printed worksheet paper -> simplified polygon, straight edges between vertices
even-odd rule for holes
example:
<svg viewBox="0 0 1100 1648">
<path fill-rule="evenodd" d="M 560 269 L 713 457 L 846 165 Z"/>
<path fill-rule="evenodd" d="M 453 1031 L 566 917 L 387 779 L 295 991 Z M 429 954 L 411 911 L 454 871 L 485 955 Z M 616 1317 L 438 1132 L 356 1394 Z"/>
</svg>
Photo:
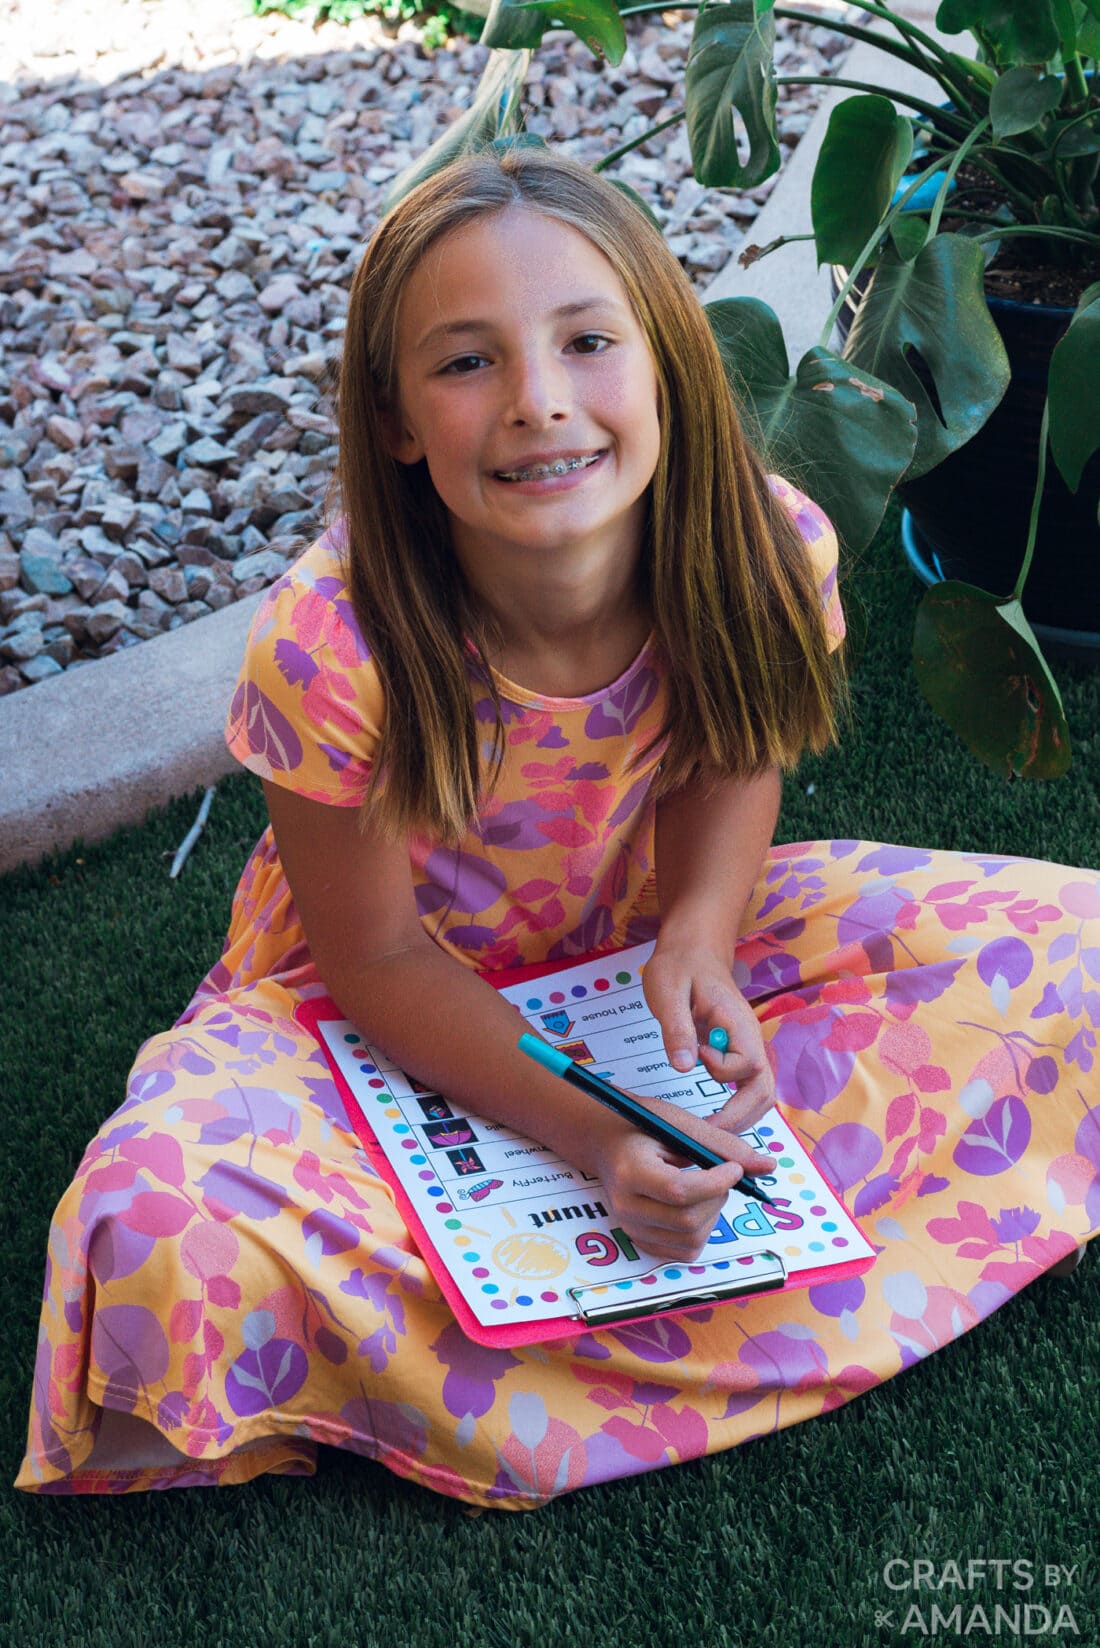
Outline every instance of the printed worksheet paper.
<svg viewBox="0 0 1100 1648">
<path fill-rule="evenodd" d="M 732 1190 L 699 1264 L 671 1266 L 638 1249 L 612 1218 L 600 1183 L 526 1136 L 452 1105 L 446 1097 L 420 1087 L 361 1038 L 349 1021 L 336 1018 L 319 1022 L 319 1032 L 429 1237 L 475 1318 L 486 1327 L 578 1315 L 577 1288 L 586 1301 L 624 1293 L 639 1314 L 648 1295 L 717 1282 L 725 1271 L 733 1283 L 766 1274 L 765 1253 L 777 1254 L 787 1275 L 811 1275 L 875 1255 L 777 1108 L 743 1136 L 776 1159 L 773 1175 L 757 1180 L 778 1205 L 774 1209 Z M 640 974 L 654 947 L 650 942 L 501 990 L 517 1008 L 516 1035 L 529 1028 L 577 1061 L 641 1097 L 660 1096 L 703 1118 L 724 1104 L 729 1089 L 711 1079 L 702 1064 L 684 1075 L 666 1060 L 660 1030 L 645 1001 Z"/>
</svg>

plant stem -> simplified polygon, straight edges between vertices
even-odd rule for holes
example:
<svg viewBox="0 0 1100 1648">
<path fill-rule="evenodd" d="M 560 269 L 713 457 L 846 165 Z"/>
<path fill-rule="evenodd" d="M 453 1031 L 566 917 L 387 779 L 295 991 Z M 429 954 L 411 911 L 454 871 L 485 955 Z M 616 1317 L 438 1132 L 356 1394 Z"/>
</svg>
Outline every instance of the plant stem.
<svg viewBox="0 0 1100 1648">
<path fill-rule="evenodd" d="M 936 161 L 924 172 L 916 176 L 907 190 L 889 209 L 864 246 L 843 282 L 823 327 L 819 342 L 820 347 L 827 350 L 834 325 L 849 294 L 864 267 L 874 253 L 880 242 L 894 220 L 904 209 L 907 202 L 927 180 L 942 169 L 944 161 Z"/>
<path fill-rule="evenodd" d="M 1053 160 L 1059 160 L 1058 149 L 1064 139 L 1069 132 L 1084 123 L 1095 120 L 1097 116 L 1097 110 L 1091 106 L 1086 108 L 1072 119 L 1067 121 L 1059 133 L 1052 146 L 1051 155 Z"/>
<path fill-rule="evenodd" d="M 937 80 L 953 101 L 968 103 L 969 76 L 953 54 L 906 20 L 886 13 L 883 8 L 865 5 L 858 8 L 878 17 L 890 16 L 890 20 L 902 35 L 904 44 L 900 45 L 888 39 L 876 31 L 833 20 L 823 21 L 819 13 L 803 12 L 787 7 L 774 7 L 774 16 L 832 30 L 870 44 L 877 49 L 917 66 L 931 78 Z M 848 0 L 854 6 L 859 6 L 859 0 Z M 939 60 L 933 65 L 932 57 Z"/>
<path fill-rule="evenodd" d="M 783 7 L 773 7 L 775 17 L 802 22 L 867 42 L 889 54 L 915 64 L 939 83 L 954 98 L 967 102 L 968 77 L 963 64 L 954 54 L 910 21 L 869 0 L 848 0 L 852 7 L 891 24 L 905 42 L 901 46 L 876 32 L 838 21 L 823 18 L 821 14 Z M 620 8 L 620 17 L 651 14 L 668 10 L 668 0 L 647 0 L 646 4 Z M 705 4 L 705 0 L 687 0 L 679 9 L 690 10 Z M 938 59 L 938 68 L 931 60 Z"/>
<path fill-rule="evenodd" d="M 990 121 L 987 116 L 970 134 L 953 155 L 939 190 L 929 221 L 929 238 L 937 234 L 952 180 L 970 150 L 989 127 Z"/>
<path fill-rule="evenodd" d="M 755 248 L 756 255 L 749 262 L 756 262 L 788 244 L 799 242 L 814 241 L 816 237 L 813 232 L 780 236 L 761 248 Z"/>
<path fill-rule="evenodd" d="M 1065 165 L 1066 194 L 1069 198 L 1078 222 L 1081 226 L 1096 212 L 1096 197 L 1094 187 L 1100 157 L 1094 153 L 1071 158 Z"/>
<path fill-rule="evenodd" d="M 1074 50 L 1063 57 L 1063 66 L 1067 88 L 1070 94 L 1070 103 L 1087 102 L 1089 95 L 1089 88 L 1078 51 Z"/>
<path fill-rule="evenodd" d="M 1017 225 L 1013 224 L 994 229 L 975 236 L 975 241 L 980 243 L 990 239 L 998 239 L 1010 236 L 1031 235 L 1072 240 L 1087 245 L 1095 251 L 1098 244 L 1097 234 L 1058 225 Z"/>
<path fill-rule="evenodd" d="M 916 43 L 928 53 L 945 61 L 951 55 L 937 41 L 911 22 L 872 0 L 849 0 L 850 4 L 857 9 L 888 23 L 898 31 L 909 45 Z M 820 17 L 815 20 L 817 25 L 831 28 L 837 26 L 830 21 L 824 23 Z"/>
<path fill-rule="evenodd" d="M 1039 518 L 1045 484 L 1046 458 L 1049 429 L 1049 400 L 1045 400 L 1040 431 L 1037 476 L 1030 517 L 1027 543 L 1023 563 L 1011 599 L 1019 601 L 1031 567 L 1037 536 Z"/>
<path fill-rule="evenodd" d="M 995 229 L 1000 220 L 990 214 L 965 210 L 959 207 L 952 201 L 950 208 L 950 218 L 977 223 L 984 223 L 990 225 L 991 229 Z"/>
<path fill-rule="evenodd" d="M 990 147 L 983 147 L 973 151 L 969 158 L 972 165 L 986 173 L 993 181 L 1016 205 L 1019 209 L 1030 216 L 1034 214 L 1035 194 L 1019 188 L 1007 178 L 998 163 L 1005 151 Z M 1029 157 L 1020 155 L 1018 151 L 1012 151 L 1011 158 L 1029 160 Z"/>
<path fill-rule="evenodd" d="M 945 157 L 936 161 L 915 179 L 901 197 L 893 203 L 865 245 L 843 283 L 823 328 L 819 346 L 827 350 L 833 328 L 850 291 L 862 270 L 894 220 L 904 211 L 908 201 L 927 180 L 943 169 Z M 936 234 L 954 173 L 965 158 L 968 150 L 983 133 L 989 124 L 988 117 L 971 134 L 952 156 L 936 198 L 929 220 L 929 240 Z M 988 237 L 978 236 L 976 241 Z"/>
<path fill-rule="evenodd" d="M 776 18 L 820 27 L 825 25 L 830 31 L 858 41 L 867 42 L 875 48 L 910 64 L 914 64 L 931 77 L 940 81 L 946 91 L 954 91 L 954 86 L 944 84 L 947 77 L 939 71 L 914 43 L 899 44 L 871 30 L 852 24 L 831 20 L 823 25 L 820 14 L 801 11 L 796 8 L 776 6 L 772 12 Z"/>
<path fill-rule="evenodd" d="M 669 127 L 685 118 L 687 112 L 685 107 L 632 140 L 611 151 L 592 167 L 593 172 L 601 172 L 614 162 Z"/>
<path fill-rule="evenodd" d="M 975 156 L 975 164 L 980 164 L 1008 190 L 1014 193 L 1032 216 L 1036 203 L 1050 193 L 1057 193 L 1064 203 L 1069 204 L 1064 191 L 1058 185 L 1057 174 L 1048 169 L 1039 161 L 1021 149 L 1002 143 L 981 151 L 981 158 Z M 1006 167 L 1013 167 L 1021 178 L 1021 185 L 1010 183 L 1006 175 Z M 1021 175 L 1030 172 L 1030 178 Z"/>
<path fill-rule="evenodd" d="M 1055 27 L 1059 33 L 1059 42 L 1062 47 L 1062 71 L 1065 75 L 1065 86 L 1070 95 L 1070 102 L 1088 102 L 1088 84 L 1077 44 L 1077 27 L 1074 22 L 1074 13 L 1068 2 L 1054 7 Z"/>
<path fill-rule="evenodd" d="M 881 87 L 868 83 L 835 76 L 790 75 L 777 77 L 777 84 L 781 86 L 806 84 L 828 87 L 838 86 L 880 96 L 886 96 L 940 122 L 947 122 L 966 131 L 970 129 L 970 122 L 951 115 L 948 111 L 909 94 L 902 93 L 892 88 L 885 90 Z"/>
</svg>

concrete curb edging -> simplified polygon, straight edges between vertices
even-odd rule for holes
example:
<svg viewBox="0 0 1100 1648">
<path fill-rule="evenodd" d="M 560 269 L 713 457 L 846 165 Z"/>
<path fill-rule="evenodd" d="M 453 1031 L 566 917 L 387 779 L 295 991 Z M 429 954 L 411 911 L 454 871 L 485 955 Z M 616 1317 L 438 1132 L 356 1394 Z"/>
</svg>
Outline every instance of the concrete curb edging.
<svg viewBox="0 0 1100 1648">
<path fill-rule="evenodd" d="M 123 824 L 142 821 L 148 811 L 200 785 L 209 785 L 237 766 L 224 744 L 223 728 L 249 625 L 263 597 L 263 590 L 194 623 L 35 685 L 0 702 L 0 874 L 80 839 L 99 841 Z"/>
<path fill-rule="evenodd" d="M 239 769 L 224 745 L 223 729 L 249 626 L 263 591 L 210 616 L 0 700 L 0 874 L 81 840 L 94 843 L 178 796 Z M 830 304 L 828 269 L 817 269 L 812 241 L 794 245 L 744 271 L 733 258 L 707 290 L 705 302 L 733 296 L 758 296 L 776 312 L 788 342 L 792 367 L 816 341 Z M 827 93 L 755 223 L 751 238 L 762 245 L 780 236 L 809 230 L 809 183 L 832 108 L 850 89 L 834 88 Z M 857 42 L 845 63 L 845 78 L 873 80 L 881 62 L 873 48 Z M 896 61 L 891 81 L 899 91 L 928 89 L 924 77 L 911 78 Z M 935 36 L 935 28 L 923 5 L 908 4 L 904 14 Z"/>
</svg>

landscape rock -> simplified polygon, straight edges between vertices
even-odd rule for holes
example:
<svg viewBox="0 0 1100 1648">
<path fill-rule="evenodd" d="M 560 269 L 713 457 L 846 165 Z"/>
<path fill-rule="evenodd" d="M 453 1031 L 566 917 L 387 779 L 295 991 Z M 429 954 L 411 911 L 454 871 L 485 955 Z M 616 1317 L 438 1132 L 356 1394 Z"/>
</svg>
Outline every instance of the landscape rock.
<svg viewBox="0 0 1100 1648">
<path fill-rule="evenodd" d="M 53 557 L 25 550 L 21 557 L 21 584 L 29 593 L 64 594 L 72 591 L 72 583 L 61 569 L 59 562 Z"/>
<path fill-rule="evenodd" d="M 468 102 L 490 52 L 461 37 L 429 50 L 421 26 L 366 15 L 345 26 L 252 13 L 234 0 L 6 0 L 0 15 L 0 629 L 0 695 L 201 618 L 272 582 L 316 532 L 335 457 L 334 389 L 351 280 L 393 177 L 438 139 Z M 680 108 L 695 12 L 626 16 L 627 49 L 619 65 L 602 64 L 564 27 L 546 31 L 521 98 L 526 129 L 589 165 Z M 612 173 L 643 196 L 700 296 L 743 243 L 775 180 L 750 191 L 710 189 L 695 181 L 682 119 L 623 156 Z M 828 74 L 843 61 L 837 36 L 784 18 L 776 26 L 783 74 Z M 785 148 L 798 141 L 815 109 L 817 87 L 783 86 L 778 117 Z"/>
<path fill-rule="evenodd" d="M 84 631 L 88 638 L 97 645 L 102 647 L 132 616 L 131 609 L 121 601 L 113 600 L 88 610 Z"/>
<path fill-rule="evenodd" d="M 61 674 L 62 664 L 47 652 L 43 650 L 35 657 L 20 666 L 20 672 L 24 681 L 29 685 L 53 675 Z"/>
</svg>

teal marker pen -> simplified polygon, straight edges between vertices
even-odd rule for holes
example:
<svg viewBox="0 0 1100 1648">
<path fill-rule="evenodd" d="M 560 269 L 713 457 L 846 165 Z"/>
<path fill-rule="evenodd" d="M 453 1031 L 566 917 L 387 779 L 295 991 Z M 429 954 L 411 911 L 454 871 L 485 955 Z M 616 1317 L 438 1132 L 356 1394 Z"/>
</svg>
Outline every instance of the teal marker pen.
<svg viewBox="0 0 1100 1648">
<path fill-rule="evenodd" d="M 518 1047 L 536 1062 L 580 1089 L 649 1135 L 702 1168 L 724 1165 L 725 1159 L 701 1144 L 670 1122 L 652 1112 L 638 1101 L 535 1036 L 525 1033 L 519 1038 Z M 744 1176 L 733 1188 L 772 1207 L 776 1204 L 750 1179 Z"/>
</svg>

